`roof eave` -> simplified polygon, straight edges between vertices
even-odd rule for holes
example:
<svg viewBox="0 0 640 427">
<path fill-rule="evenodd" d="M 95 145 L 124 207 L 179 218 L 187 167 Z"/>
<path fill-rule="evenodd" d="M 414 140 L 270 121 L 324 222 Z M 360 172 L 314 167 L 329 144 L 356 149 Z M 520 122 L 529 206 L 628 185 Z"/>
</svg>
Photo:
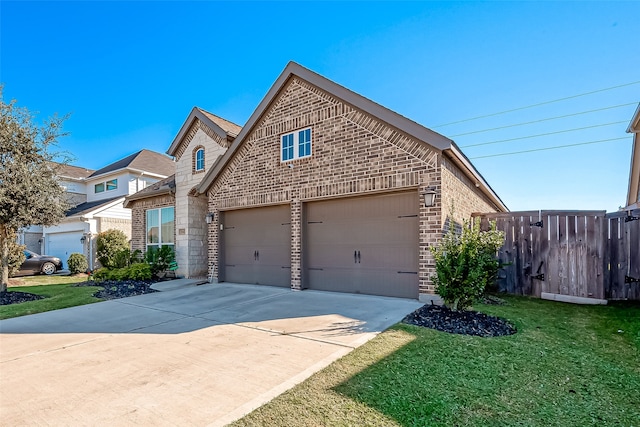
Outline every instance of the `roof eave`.
<svg viewBox="0 0 640 427">
<path fill-rule="evenodd" d="M 173 190 L 170 188 L 166 188 L 136 196 L 136 194 L 131 195 L 126 197 L 123 206 L 127 208 L 131 209 L 131 203 L 141 200 L 154 197 L 165 195 L 173 194 Z"/>
<path fill-rule="evenodd" d="M 442 151 L 449 159 L 453 160 L 456 165 L 461 168 L 466 175 L 477 183 L 479 189 L 500 209 L 504 212 L 508 212 L 509 210 L 505 204 L 477 170 L 470 161 L 458 147 L 455 143 L 452 143 L 451 147 Z"/>
<path fill-rule="evenodd" d="M 640 102 L 637 107 L 633 117 L 626 131 L 628 133 L 636 133 L 640 132 Z"/>
</svg>

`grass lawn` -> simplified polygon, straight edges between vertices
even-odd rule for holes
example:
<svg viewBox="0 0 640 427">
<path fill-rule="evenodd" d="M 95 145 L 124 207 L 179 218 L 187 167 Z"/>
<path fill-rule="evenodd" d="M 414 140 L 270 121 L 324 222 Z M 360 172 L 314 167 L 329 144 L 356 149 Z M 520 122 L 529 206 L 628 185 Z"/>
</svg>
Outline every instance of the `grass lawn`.
<svg viewBox="0 0 640 427">
<path fill-rule="evenodd" d="M 102 300 L 91 295 L 102 288 L 96 287 L 77 287 L 71 286 L 75 283 L 86 281 L 86 277 L 78 276 L 69 276 L 53 275 L 49 276 L 39 275 L 34 276 L 11 279 L 12 284 L 7 291 L 16 291 L 36 294 L 45 296 L 44 299 L 22 303 L 0 306 L 0 319 L 4 319 L 26 315 L 97 302 Z"/>
<path fill-rule="evenodd" d="M 485 338 L 454 335 L 409 325 L 398 324 L 282 395 L 238 421 L 233 426 L 549 426 L 640 426 L 640 304 L 614 304 L 607 306 L 580 306 L 520 297 L 509 296 L 505 306 L 477 305 L 478 310 L 509 319 L 518 327 L 518 333 L 507 337 Z"/>
</svg>

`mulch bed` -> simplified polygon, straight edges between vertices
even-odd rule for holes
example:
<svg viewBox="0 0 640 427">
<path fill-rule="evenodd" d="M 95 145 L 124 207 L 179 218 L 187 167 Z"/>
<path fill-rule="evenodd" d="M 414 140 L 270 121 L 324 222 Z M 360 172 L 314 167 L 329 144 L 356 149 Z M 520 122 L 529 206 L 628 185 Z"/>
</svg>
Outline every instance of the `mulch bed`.
<svg viewBox="0 0 640 427">
<path fill-rule="evenodd" d="M 453 311 L 444 306 L 429 305 L 425 305 L 405 317 L 401 322 L 437 330 L 450 333 L 475 336 L 488 337 L 511 335 L 517 332 L 516 328 L 505 320 L 497 317 L 474 311 Z"/>
<path fill-rule="evenodd" d="M 0 292 L 0 306 L 38 300 L 45 298 L 42 296 L 24 292 L 14 291 L 10 292 L 6 291 L 4 292 Z"/>
<path fill-rule="evenodd" d="M 92 295 L 95 297 L 107 300 L 116 299 L 139 295 L 156 292 L 158 292 L 150 287 L 155 282 L 147 281 L 105 281 L 101 282 L 87 281 L 75 284 L 72 286 L 99 286 L 103 288 Z M 16 291 L 0 292 L 0 306 L 25 302 L 32 301 L 44 298 L 43 296 Z"/>
</svg>

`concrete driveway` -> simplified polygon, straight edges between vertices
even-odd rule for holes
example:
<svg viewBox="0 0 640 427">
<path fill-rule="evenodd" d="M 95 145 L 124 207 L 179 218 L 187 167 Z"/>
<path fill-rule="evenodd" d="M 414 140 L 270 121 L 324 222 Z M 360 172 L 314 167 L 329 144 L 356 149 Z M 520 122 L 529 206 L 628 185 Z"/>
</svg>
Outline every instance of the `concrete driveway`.
<svg viewBox="0 0 640 427">
<path fill-rule="evenodd" d="M 313 291 L 296 292 L 281 288 L 223 283 L 189 287 L 0 321 L 0 412 L 3 425 L 224 425 L 248 413 L 370 339 L 423 304 L 413 300 Z"/>
</svg>

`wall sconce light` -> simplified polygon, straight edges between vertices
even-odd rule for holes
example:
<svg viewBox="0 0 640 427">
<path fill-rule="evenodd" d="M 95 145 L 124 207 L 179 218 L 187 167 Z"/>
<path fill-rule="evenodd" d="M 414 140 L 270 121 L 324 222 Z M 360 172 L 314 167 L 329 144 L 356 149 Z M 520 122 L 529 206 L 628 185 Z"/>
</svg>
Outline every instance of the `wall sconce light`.
<svg viewBox="0 0 640 427">
<path fill-rule="evenodd" d="M 434 187 L 428 187 L 423 194 L 424 202 L 425 207 L 430 207 L 434 206 L 435 202 L 436 190 Z"/>
<path fill-rule="evenodd" d="M 82 236 L 80 239 L 81 244 L 85 244 L 86 240 L 86 236 Z"/>
<path fill-rule="evenodd" d="M 207 224 L 211 224 L 213 221 L 214 217 L 214 213 L 210 212 L 206 214 L 205 219 L 205 220 Z"/>
<path fill-rule="evenodd" d="M 38 242 L 38 244 L 42 244 L 42 239 L 39 239 Z"/>
</svg>

